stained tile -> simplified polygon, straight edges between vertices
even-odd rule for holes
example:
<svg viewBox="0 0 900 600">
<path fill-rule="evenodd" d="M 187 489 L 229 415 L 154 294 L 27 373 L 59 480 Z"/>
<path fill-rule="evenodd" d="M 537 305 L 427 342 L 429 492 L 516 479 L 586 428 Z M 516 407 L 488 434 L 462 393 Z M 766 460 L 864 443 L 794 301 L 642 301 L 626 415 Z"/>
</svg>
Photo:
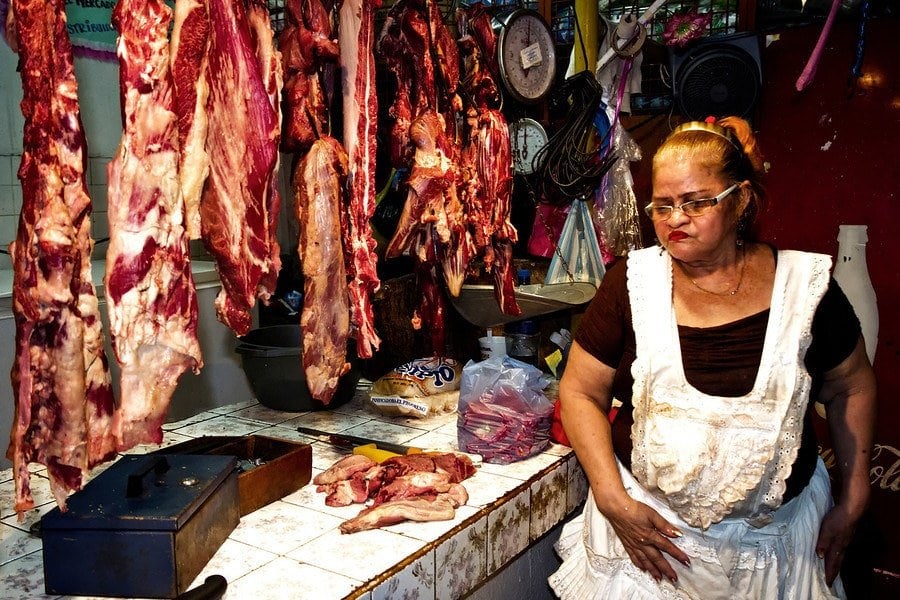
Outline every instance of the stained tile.
<svg viewBox="0 0 900 600">
<path fill-rule="evenodd" d="M 35 507 L 35 508 L 25 512 L 23 516 L 23 520 L 20 522 L 15 514 L 4 518 L 0 522 L 4 524 L 1 528 L 6 529 L 7 526 L 23 532 L 29 532 L 32 526 L 39 522 L 42 516 L 57 506 L 55 500 Z M 3 561 L 3 556 L 0 552 L 0 561 Z"/>
<path fill-rule="evenodd" d="M 210 436 L 241 436 L 250 434 L 264 428 L 264 425 L 258 422 L 246 420 L 229 416 L 216 416 L 216 417 L 183 427 L 176 429 L 177 433 L 193 437 Z"/>
<path fill-rule="evenodd" d="M 209 410 L 208 412 L 219 414 L 229 414 L 258 404 L 259 401 L 253 400 L 246 401 L 221 407 L 216 407 Z"/>
<path fill-rule="evenodd" d="M 479 468 L 474 475 L 462 482 L 469 495 L 467 505 L 480 507 L 489 505 L 515 489 L 525 484 L 521 480 L 494 474 Z"/>
<path fill-rule="evenodd" d="M 182 420 L 163 424 L 162 427 L 163 431 L 174 431 L 184 427 L 212 419 L 219 416 L 211 411 L 202 412 Z"/>
<path fill-rule="evenodd" d="M 547 454 L 539 454 L 528 458 L 505 465 L 499 465 L 485 462 L 481 468 L 486 471 L 520 479 L 524 481 L 530 479 L 538 471 L 550 466 L 563 460 L 561 457 Z"/>
<path fill-rule="evenodd" d="M 160 445 L 152 444 L 144 444 L 136 446 L 128 450 L 126 454 L 145 454 L 151 452 L 193 439 L 191 436 L 184 435 L 173 431 L 164 431 L 162 443 Z"/>
<path fill-rule="evenodd" d="M 500 506 L 488 514 L 488 564 L 487 571 L 489 575 L 506 565 L 509 561 L 528 546 L 530 537 L 530 494 L 526 491 Z"/>
<path fill-rule="evenodd" d="M 451 436 L 431 431 L 408 440 L 405 444 L 428 450 L 434 450 L 438 451 L 449 452 L 458 450 L 457 437 Z"/>
<path fill-rule="evenodd" d="M 393 443 L 406 444 L 409 440 L 421 435 L 427 431 L 425 430 L 386 422 L 378 420 L 370 420 L 347 429 L 345 432 L 351 435 Z"/>
<path fill-rule="evenodd" d="M 33 474 L 30 479 L 30 485 L 35 506 L 40 506 L 52 503 L 55 501 L 50 489 L 49 480 L 45 477 Z M 14 506 L 15 488 L 14 481 L 8 481 L 0 484 L 0 519 L 4 519 L 11 516 L 15 515 Z"/>
<path fill-rule="evenodd" d="M 274 560 L 230 583 L 224 597 L 228 600 L 282 600 L 286 599 L 299 600 L 327 600 L 343 598 L 352 592 L 361 582 L 303 563 L 282 557 Z M 331 559 L 339 560 L 336 556 Z"/>
<path fill-rule="evenodd" d="M 41 549 L 41 539 L 19 529 L 5 525 L 0 525 L 0 564 L 5 564 L 9 562 Z M 15 520 L 16 516 L 11 518 Z"/>
<path fill-rule="evenodd" d="M 566 496 L 567 484 L 567 470 L 563 464 L 560 467 L 546 474 L 537 481 L 531 484 L 531 518 L 530 533 L 531 539 L 535 540 L 548 531 L 563 519 L 567 513 L 567 500 Z"/>
<path fill-rule="evenodd" d="M 250 546 L 229 538 L 220 547 L 188 588 L 191 589 L 203 583 L 207 577 L 216 574 L 221 574 L 230 582 L 243 576 L 278 558 L 278 555 L 261 549 Z"/>
<path fill-rule="evenodd" d="M 257 404 L 237 411 L 229 414 L 230 417 L 237 417 L 272 425 L 276 425 L 300 416 L 303 412 L 291 412 L 272 409 L 261 404 Z"/>
<path fill-rule="evenodd" d="M 327 531 L 337 527 L 340 523 L 341 519 L 306 508 L 281 501 L 277 501 L 243 517 L 235 530 L 231 534 L 231 538 L 254 547 L 278 554 L 283 555 Z"/>
<path fill-rule="evenodd" d="M 486 577 L 487 565 L 487 518 L 482 518 L 457 533 L 439 545 L 435 550 L 435 564 L 441 566 L 436 569 L 435 600 L 450 600 L 460 598 L 470 591 Z"/>
<path fill-rule="evenodd" d="M 358 411 L 350 412 L 326 411 L 317 411 L 308 413 L 279 424 L 283 427 L 296 427 L 301 426 L 329 432 L 342 432 L 354 426 L 367 421 L 368 417 L 359 415 Z"/>
<path fill-rule="evenodd" d="M 430 551 L 425 555 L 414 561 L 374 589 L 371 594 L 373 600 L 433 600 L 435 596 L 435 562 L 434 551 Z"/>
<path fill-rule="evenodd" d="M 420 549 L 425 543 L 389 531 L 376 529 L 350 534 L 343 534 L 335 528 L 290 552 L 286 556 L 299 562 L 312 563 L 326 569 L 330 567 L 339 574 L 360 581 L 367 581 L 379 575 Z M 330 563 L 320 559 L 324 556 L 341 557 Z"/>
<path fill-rule="evenodd" d="M 586 476 L 580 464 L 573 454 L 567 462 L 567 512 L 570 513 L 580 507 L 582 503 L 586 500 L 589 486 Z"/>
<path fill-rule="evenodd" d="M 38 600 L 56 598 L 59 596 L 44 595 L 42 552 L 34 552 L 23 557 L 0 566 L 0 600 Z"/>
<path fill-rule="evenodd" d="M 9 468 L 0 470 L 0 484 L 8 481 L 12 481 L 13 477 L 13 472 L 12 468 Z"/>
</svg>

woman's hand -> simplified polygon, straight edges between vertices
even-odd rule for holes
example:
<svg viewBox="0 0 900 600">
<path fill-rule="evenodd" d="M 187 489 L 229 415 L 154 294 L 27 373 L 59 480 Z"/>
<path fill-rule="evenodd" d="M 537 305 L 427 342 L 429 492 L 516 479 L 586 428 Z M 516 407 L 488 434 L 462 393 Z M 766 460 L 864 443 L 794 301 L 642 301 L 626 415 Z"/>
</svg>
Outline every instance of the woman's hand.
<svg viewBox="0 0 900 600">
<path fill-rule="evenodd" d="M 844 505 L 838 504 L 825 515 L 822 522 L 816 546 L 816 554 L 824 560 L 826 582 L 830 587 L 839 573 L 842 562 L 845 555 L 845 550 L 851 541 L 856 527 L 857 519 L 850 514 L 850 510 Z"/>
<path fill-rule="evenodd" d="M 681 537 L 681 532 L 649 506 L 630 497 L 627 501 L 616 510 L 600 509 L 613 527 L 633 563 L 640 569 L 647 572 L 658 581 L 664 576 L 674 583 L 677 582 L 677 575 L 664 555 L 668 554 L 689 568 L 690 560 L 686 554 L 669 539 Z"/>
</svg>

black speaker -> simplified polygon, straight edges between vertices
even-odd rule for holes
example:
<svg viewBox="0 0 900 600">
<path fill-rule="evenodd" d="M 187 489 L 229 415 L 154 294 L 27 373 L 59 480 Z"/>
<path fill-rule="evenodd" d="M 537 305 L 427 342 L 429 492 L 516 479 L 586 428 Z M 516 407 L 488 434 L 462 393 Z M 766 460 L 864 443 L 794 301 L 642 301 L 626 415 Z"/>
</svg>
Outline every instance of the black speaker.
<svg viewBox="0 0 900 600">
<path fill-rule="evenodd" d="M 672 50 L 670 55 L 672 80 L 672 90 L 678 112 L 693 120 L 701 120 L 708 116 L 720 117 L 734 115 L 749 119 L 761 94 L 762 80 L 759 37 L 753 32 L 704 37 L 684 50 Z"/>
</svg>

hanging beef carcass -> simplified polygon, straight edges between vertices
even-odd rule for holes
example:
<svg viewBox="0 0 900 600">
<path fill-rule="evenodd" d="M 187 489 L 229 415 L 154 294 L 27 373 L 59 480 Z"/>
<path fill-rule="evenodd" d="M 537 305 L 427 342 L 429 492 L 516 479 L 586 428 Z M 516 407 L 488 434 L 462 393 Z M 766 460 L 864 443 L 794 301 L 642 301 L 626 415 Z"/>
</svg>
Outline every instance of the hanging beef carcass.
<svg viewBox="0 0 900 600">
<path fill-rule="evenodd" d="M 242 3 L 229 0 L 208 0 L 210 34 L 206 80 L 209 86 L 207 148 L 210 158 L 210 171 L 200 205 L 202 238 L 209 252 L 214 256 L 223 288 L 216 300 L 217 316 L 240 336 L 246 334 L 251 326 L 251 310 L 257 298 L 267 303 L 274 290 L 280 265 L 279 248 L 275 233 L 280 200 L 275 182 L 280 134 L 279 98 L 281 82 L 280 56 L 274 45 L 266 4 L 261 0 L 252 0 L 247 11 Z"/>
<path fill-rule="evenodd" d="M 476 4 L 460 12 L 459 28 L 462 33 L 460 45 L 465 71 L 462 82 L 468 102 L 467 111 L 468 139 L 462 153 L 461 168 L 468 176 L 462 190 L 463 203 L 473 235 L 475 251 L 483 257 L 485 269 L 493 273 L 495 298 L 502 312 L 511 315 L 520 315 L 521 311 L 515 298 L 512 257 L 513 245 L 518 239 L 517 232 L 511 222 L 512 160 L 507 122 L 499 109 L 501 97 L 495 78 L 496 68 L 494 61 L 496 43 L 489 15 L 482 5 Z"/>
<path fill-rule="evenodd" d="M 296 163 L 293 176 L 295 207 L 300 229 L 298 252 L 304 277 L 304 302 L 301 317 L 303 340 L 302 362 L 310 395 L 325 404 L 330 403 L 341 376 L 350 369 L 346 359 L 350 320 L 347 266 L 352 263 L 345 246 L 349 224 L 347 210 L 348 157 L 338 140 L 329 135 L 329 121 L 324 91 L 332 87 L 331 76 L 340 51 L 332 37 L 331 18 L 320 0 L 293 0 L 288 3 L 287 24 L 281 39 L 286 85 L 286 111 L 288 119 L 283 147 L 295 150 Z"/>
<path fill-rule="evenodd" d="M 209 172 L 209 156 L 206 149 L 208 83 L 206 78 L 207 54 L 209 43 L 210 24 L 206 6 L 203 0 L 176 0 L 174 22 L 170 47 L 170 59 L 174 93 L 174 107 L 177 117 L 179 152 L 178 171 L 181 191 L 185 208 L 185 226 L 190 239 L 199 239 L 201 235 L 200 216 L 200 204 L 203 186 Z"/>
<path fill-rule="evenodd" d="M 120 404 L 113 423 L 120 451 L 141 443 L 161 443 L 162 427 L 178 378 L 187 368 L 199 372 L 202 362 L 197 333 L 197 297 L 191 270 L 189 241 L 185 227 L 185 210 L 178 179 L 178 138 L 167 37 L 172 12 L 162 0 L 120 0 L 113 13 L 113 23 L 119 32 L 117 49 L 124 124 L 121 142 L 108 168 L 108 190 L 110 243 L 107 252 L 105 288 L 113 345 L 121 369 Z"/>
<path fill-rule="evenodd" d="M 378 49 L 396 79 L 397 91 L 389 113 L 393 119 L 391 157 L 393 166 L 409 169 L 407 201 L 395 234 L 386 251 L 388 258 L 407 252 L 417 259 L 420 286 L 425 286 L 420 312 L 413 321 L 414 325 L 422 321 L 431 331 L 434 354 L 443 354 L 444 301 L 440 298 L 440 278 L 451 295 L 459 294 L 473 251 L 472 241 L 457 189 L 461 182 L 460 148 L 455 119 L 462 103 L 456 93 L 459 80 L 458 50 L 435 2 L 428 0 L 401 0 L 392 6 L 379 37 Z"/>
<path fill-rule="evenodd" d="M 355 332 L 357 353 L 360 358 L 371 358 L 380 345 L 380 340 L 375 331 L 372 298 L 380 286 L 377 270 L 376 242 L 373 237 L 370 222 L 375 210 L 375 195 L 376 142 L 378 106 L 375 87 L 374 26 L 374 12 L 381 2 L 366 0 L 343 0 L 340 11 L 339 42 L 342 69 L 343 143 L 348 156 L 348 201 L 343 211 L 345 221 L 343 241 L 349 279 L 351 322 Z"/>
<path fill-rule="evenodd" d="M 333 39 L 330 18 L 321 0 L 286 0 L 285 26 L 279 37 L 279 49 L 282 54 L 286 123 L 282 146 L 286 151 L 305 152 L 320 134 L 328 133 L 328 115 L 324 82 L 319 74 L 325 65 L 336 63 L 340 56 L 337 41 Z"/>
<path fill-rule="evenodd" d="M 294 183 L 297 215 L 300 226 L 299 254 L 304 278 L 304 306 L 301 317 L 302 343 L 302 360 L 310 395 L 328 405 L 337 387 L 339 378 L 349 370 L 350 364 L 346 361 L 349 314 L 344 255 L 341 240 L 341 201 L 346 184 L 348 164 L 345 150 L 334 138 L 324 136 L 314 142 L 295 170 Z"/>
<path fill-rule="evenodd" d="M 11 374 L 16 405 L 7 456 L 13 463 L 15 482 L 15 509 L 20 517 L 34 505 L 30 487 L 29 461 L 46 464 L 52 492 L 61 508 L 65 508 L 67 492 L 79 488 L 88 469 L 114 455 L 116 443 L 110 429 L 114 403 L 105 354 L 97 300 L 91 278 L 90 257 L 93 245 L 90 233 L 91 205 L 84 179 L 86 145 L 81 120 L 63 0 L 13 0 L 8 22 L 15 27 L 23 89 L 24 138 L 22 160 L 18 173 L 23 189 L 22 207 L 15 241 L 10 246 L 13 274 L 13 309 L 16 326 L 15 360 Z"/>
</svg>

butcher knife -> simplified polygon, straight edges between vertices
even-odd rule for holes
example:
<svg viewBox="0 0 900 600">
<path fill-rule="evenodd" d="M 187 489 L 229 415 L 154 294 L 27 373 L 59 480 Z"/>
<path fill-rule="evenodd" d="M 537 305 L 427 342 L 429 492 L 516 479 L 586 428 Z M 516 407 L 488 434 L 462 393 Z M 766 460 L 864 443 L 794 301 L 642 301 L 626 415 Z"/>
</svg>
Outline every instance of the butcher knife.
<svg viewBox="0 0 900 600">
<path fill-rule="evenodd" d="M 424 451 L 420 448 L 345 434 L 329 432 L 301 426 L 297 428 L 298 432 L 315 438 L 321 441 L 343 448 L 352 449 L 358 446 L 364 446 L 373 445 L 379 449 L 402 455 L 422 453 Z"/>
</svg>

